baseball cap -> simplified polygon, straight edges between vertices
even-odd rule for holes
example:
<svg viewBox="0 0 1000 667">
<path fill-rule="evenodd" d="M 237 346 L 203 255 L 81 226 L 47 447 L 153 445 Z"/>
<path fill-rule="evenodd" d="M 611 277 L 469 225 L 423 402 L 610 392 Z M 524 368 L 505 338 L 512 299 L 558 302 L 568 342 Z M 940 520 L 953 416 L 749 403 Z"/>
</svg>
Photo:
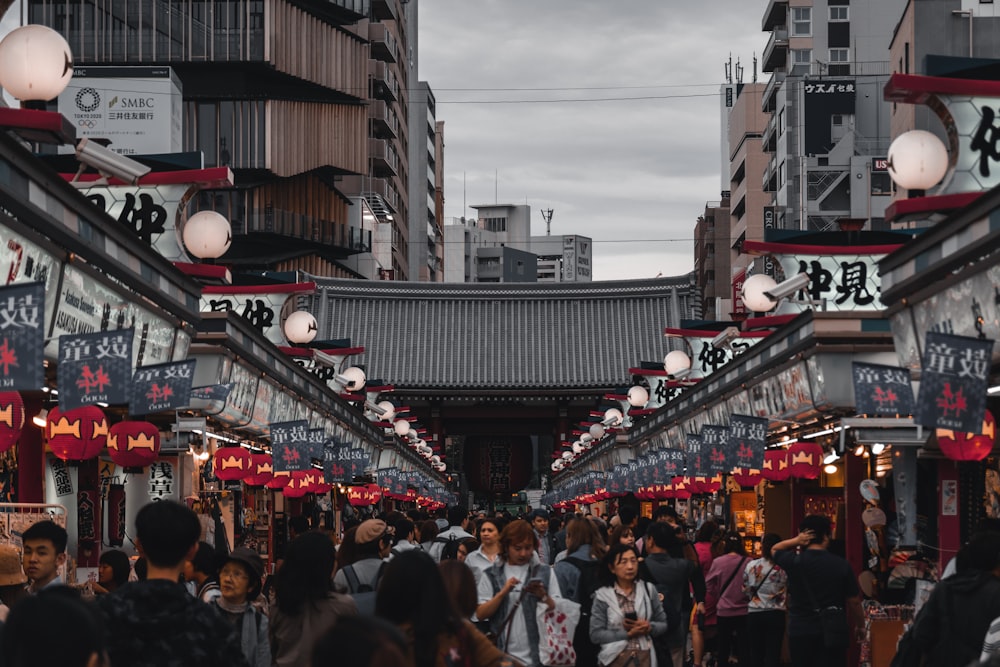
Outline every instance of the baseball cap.
<svg viewBox="0 0 1000 667">
<path fill-rule="evenodd" d="M 355 534 L 355 541 L 359 544 L 366 544 L 377 540 L 387 534 L 388 530 L 387 524 L 382 519 L 368 519 L 361 523 L 358 527 Z"/>
</svg>

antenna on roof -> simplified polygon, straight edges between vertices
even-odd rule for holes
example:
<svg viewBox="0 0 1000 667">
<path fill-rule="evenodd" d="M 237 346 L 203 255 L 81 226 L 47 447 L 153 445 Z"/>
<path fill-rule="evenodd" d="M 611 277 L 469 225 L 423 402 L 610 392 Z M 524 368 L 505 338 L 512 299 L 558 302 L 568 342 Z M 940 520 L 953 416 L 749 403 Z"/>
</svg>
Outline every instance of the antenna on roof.
<svg viewBox="0 0 1000 667">
<path fill-rule="evenodd" d="M 542 209 L 541 212 L 544 219 L 546 223 L 546 236 L 549 236 L 551 232 L 551 221 L 554 210 L 550 208 L 551 209 Z"/>
</svg>

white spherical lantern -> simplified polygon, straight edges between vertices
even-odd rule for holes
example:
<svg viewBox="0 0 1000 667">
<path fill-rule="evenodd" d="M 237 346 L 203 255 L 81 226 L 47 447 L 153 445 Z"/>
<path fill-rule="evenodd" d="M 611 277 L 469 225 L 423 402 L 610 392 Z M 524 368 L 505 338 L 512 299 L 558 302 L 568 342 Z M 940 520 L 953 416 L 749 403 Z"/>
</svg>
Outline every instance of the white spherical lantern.
<svg viewBox="0 0 1000 667">
<path fill-rule="evenodd" d="M 612 427 L 616 427 L 620 426 L 624 417 L 621 411 L 615 408 L 611 408 L 605 411 L 603 421 L 608 423 Z"/>
<path fill-rule="evenodd" d="M 425 443 L 421 446 L 416 449 L 422 455 L 428 458 L 434 454 L 432 448 Z"/>
<path fill-rule="evenodd" d="M 579 441 L 575 441 L 572 445 L 572 449 L 573 453 L 578 455 L 583 453 L 585 450 L 584 444 Z"/>
<path fill-rule="evenodd" d="M 641 408 L 647 404 L 649 400 L 649 393 L 644 387 L 638 386 L 632 386 L 627 393 L 627 401 L 632 407 Z"/>
<path fill-rule="evenodd" d="M 439 472 L 445 472 L 447 468 L 447 466 L 444 462 L 440 462 L 440 463 L 434 466 L 433 467 Z"/>
<path fill-rule="evenodd" d="M 766 296 L 765 292 L 769 292 L 777 286 L 776 280 L 765 274 L 755 274 L 745 280 L 740 294 L 745 307 L 754 312 L 762 313 L 770 311 L 777 305 L 777 301 Z"/>
<path fill-rule="evenodd" d="M 215 259 L 220 257 L 229 249 L 232 239 L 231 223 L 223 215 L 211 210 L 195 212 L 184 224 L 182 232 L 182 239 L 185 247 L 191 255 L 201 259 Z"/>
<path fill-rule="evenodd" d="M 554 472 L 560 472 L 563 468 L 563 463 L 561 459 L 553 461 L 551 465 L 551 470 Z"/>
<path fill-rule="evenodd" d="M 691 361 L 688 355 L 684 351 L 676 350 L 668 353 L 664 359 L 664 369 L 670 376 L 691 368 Z"/>
<path fill-rule="evenodd" d="M 604 425 L 600 423 L 595 423 L 590 426 L 589 430 L 589 434 L 593 439 L 598 440 L 602 439 L 606 432 Z"/>
<path fill-rule="evenodd" d="M 426 443 L 423 439 L 415 438 L 410 440 L 409 444 L 412 448 L 416 449 L 420 449 L 422 447 L 426 445 Z"/>
<path fill-rule="evenodd" d="M 908 190 L 926 190 L 936 185 L 944 178 L 949 166 L 949 154 L 943 142 L 933 133 L 923 130 L 911 130 L 900 135 L 890 145 L 887 155 L 888 172 L 895 183 Z"/>
<path fill-rule="evenodd" d="M 48 101 L 56 98 L 67 86 L 73 75 L 73 62 L 71 50 L 65 39 L 56 31 L 41 25 L 28 25 L 13 29 L 0 43 L 0 85 L 15 98 L 21 101 Z"/>
<path fill-rule="evenodd" d="M 406 435 L 410 430 L 410 424 L 407 420 L 399 419 L 394 422 L 393 427 L 394 431 L 397 436 L 402 437 Z"/>
<path fill-rule="evenodd" d="M 434 454 L 430 458 L 430 462 L 435 466 L 440 464 L 441 460 L 439 455 Z"/>
<path fill-rule="evenodd" d="M 318 324 L 314 316 L 309 311 L 296 311 L 286 318 L 283 329 L 286 339 L 293 344 L 306 344 L 311 342 L 316 338 L 318 331 Z"/>
<path fill-rule="evenodd" d="M 573 458 L 573 453 L 569 451 L 565 451 L 561 454 L 561 458 L 565 461 L 567 461 Z"/>
<path fill-rule="evenodd" d="M 395 407 L 393 403 L 387 400 L 377 403 L 377 407 L 384 411 L 380 419 L 387 422 L 393 421 L 395 414 Z"/>
<path fill-rule="evenodd" d="M 356 392 L 360 391 L 364 388 L 366 380 L 366 375 L 362 369 L 353 366 L 347 368 L 338 376 L 338 380 L 342 381 L 345 390 L 349 392 Z"/>
</svg>

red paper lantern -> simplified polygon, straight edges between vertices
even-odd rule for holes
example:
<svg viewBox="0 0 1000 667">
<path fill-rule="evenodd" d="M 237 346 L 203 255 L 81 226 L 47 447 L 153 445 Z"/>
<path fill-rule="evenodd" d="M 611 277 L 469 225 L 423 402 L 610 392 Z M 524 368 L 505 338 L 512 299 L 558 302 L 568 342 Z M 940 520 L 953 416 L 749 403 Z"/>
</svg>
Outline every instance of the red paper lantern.
<svg viewBox="0 0 1000 667">
<path fill-rule="evenodd" d="M 308 471 L 293 471 L 289 482 L 282 490 L 283 495 L 287 498 L 303 498 L 309 491 L 310 479 Z"/>
<path fill-rule="evenodd" d="M 720 474 L 713 477 L 705 479 L 701 484 L 700 493 L 713 493 L 719 491 L 722 486 L 722 478 Z"/>
<path fill-rule="evenodd" d="M 819 478 L 823 457 L 823 450 L 820 445 L 810 442 L 796 442 L 787 449 L 787 454 L 791 476 L 802 479 L 815 479 Z"/>
<path fill-rule="evenodd" d="M 214 473 L 217 478 L 224 481 L 242 480 L 253 473 L 252 454 L 246 448 L 239 446 L 232 446 L 217 449 L 214 456 Z"/>
<path fill-rule="evenodd" d="M 690 498 L 692 493 L 688 483 L 688 478 L 677 476 L 672 479 L 672 487 L 674 491 L 674 497 L 678 499 L 686 499 Z"/>
<path fill-rule="evenodd" d="M 761 470 L 745 468 L 738 468 L 734 470 L 733 475 L 734 480 L 742 487 L 755 487 L 763 479 Z"/>
<path fill-rule="evenodd" d="M 265 488 L 276 490 L 280 490 L 286 487 L 291 481 L 291 473 L 287 471 L 273 472 L 272 479 L 265 483 Z"/>
<path fill-rule="evenodd" d="M 993 416 L 990 411 L 986 409 L 981 432 L 977 434 L 956 432 L 939 428 L 936 432 L 940 449 L 947 458 L 958 461 L 980 461 L 990 456 L 996 437 L 996 424 Z"/>
<path fill-rule="evenodd" d="M 23 401 L 19 392 L 13 391 L 9 392 L 0 392 L 0 453 L 8 451 L 16 443 L 19 438 L 25 423 L 25 414 Z"/>
<path fill-rule="evenodd" d="M 370 506 L 374 502 L 370 489 L 366 486 L 352 486 L 347 488 L 347 494 L 348 502 L 353 506 Z"/>
<path fill-rule="evenodd" d="M 81 461 L 95 458 L 105 446 L 109 430 L 107 419 L 101 409 L 95 406 L 85 406 L 64 412 L 55 407 L 50 410 L 46 424 L 46 433 L 50 449 L 55 456 L 63 460 L 74 460 Z"/>
<path fill-rule="evenodd" d="M 113 461 L 127 470 L 134 469 L 141 469 L 150 465 L 157 460 L 160 447 L 160 434 L 156 425 L 146 421 L 123 421 L 115 424 L 110 427 L 107 439 L 107 444 L 109 456 Z"/>
<path fill-rule="evenodd" d="M 368 484 L 367 487 L 372 499 L 372 504 L 379 502 L 382 496 L 382 488 L 377 484 Z M 416 498 L 415 491 L 414 493 L 414 499 Z"/>
<path fill-rule="evenodd" d="M 770 481 L 784 481 L 788 479 L 791 473 L 787 456 L 787 451 L 784 449 L 772 449 L 765 451 L 763 467 L 761 472 L 764 478 Z"/>
<path fill-rule="evenodd" d="M 273 479 L 272 459 L 270 455 L 266 454 L 251 454 L 251 460 L 250 475 L 243 480 L 250 486 L 264 486 Z"/>
</svg>

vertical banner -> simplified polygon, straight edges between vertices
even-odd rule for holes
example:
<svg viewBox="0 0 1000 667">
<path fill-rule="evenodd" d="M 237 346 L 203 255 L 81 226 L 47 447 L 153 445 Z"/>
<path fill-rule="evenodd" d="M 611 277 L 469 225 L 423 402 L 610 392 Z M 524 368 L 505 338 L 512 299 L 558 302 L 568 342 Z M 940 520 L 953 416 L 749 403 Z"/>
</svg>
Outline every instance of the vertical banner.
<svg viewBox="0 0 1000 667">
<path fill-rule="evenodd" d="M 180 409 L 189 406 L 192 386 L 192 382 L 196 361 L 192 359 L 180 362 L 173 362 L 137 368 L 133 376 L 131 391 L 129 398 L 129 413 L 134 416 Z"/>
<path fill-rule="evenodd" d="M 707 454 L 709 470 L 714 473 L 729 473 L 735 464 L 730 455 L 728 427 L 713 425 L 704 425 L 701 430 L 701 434 L 703 442 L 703 447 Z"/>
<path fill-rule="evenodd" d="M 29 283 L 9 286 L 0 288 L 0 389 L 7 391 L 36 391 L 44 385 L 44 341 L 45 337 L 44 320 L 44 283 Z"/>
<path fill-rule="evenodd" d="M 340 455 L 343 452 L 348 455 L 348 448 L 339 444 L 335 439 L 331 438 L 326 441 L 323 451 L 323 462 L 324 482 L 328 484 L 349 483 L 352 479 L 346 466 L 346 458 L 342 459 Z"/>
<path fill-rule="evenodd" d="M 729 451 L 734 467 L 762 470 L 763 466 L 765 449 L 767 444 L 767 432 L 768 422 L 766 418 L 734 414 L 730 416 L 729 437 Z"/>
<path fill-rule="evenodd" d="M 308 442 L 309 423 L 305 420 L 291 421 L 274 423 L 270 425 L 271 442 L 274 472 L 308 471 L 312 468 L 309 454 L 310 446 Z"/>
<path fill-rule="evenodd" d="M 925 426 L 978 434 L 982 429 L 985 411 L 992 352 L 994 341 L 927 331 L 922 363 L 921 383 L 918 396 L 915 422 Z"/>
<path fill-rule="evenodd" d="M 319 428 L 317 429 L 309 429 L 307 433 L 308 457 L 315 460 L 320 461 L 324 461 L 324 454 L 325 444 L 327 440 L 325 429 Z"/>
<path fill-rule="evenodd" d="M 685 442 L 688 468 L 689 468 L 688 476 L 697 477 L 706 477 L 711 476 L 711 472 L 706 448 L 704 443 L 703 438 L 700 434 L 692 434 L 690 433 L 685 435 Z"/>
<path fill-rule="evenodd" d="M 658 451 L 653 483 L 656 484 L 670 484 L 674 476 L 681 476 L 685 474 L 686 462 L 686 454 L 683 450 L 677 449 L 664 448 Z"/>
<path fill-rule="evenodd" d="M 853 362 L 852 367 L 852 374 L 855 399 L 855 411 L 857 415 L 880 416 L 908 416 L 914 413 L 914 398 L 909 369 L 883 365 Z"/>
<path fill-rule="evenodd" d="M 57 377 L 59 390 L 59 408 L 64 411 L 98 403 L 117 404 L 127 404 L 129 386 L 132 375 L 132 347 L 135 329 L 125 329 L 115 331 L 59 336 Z"/>
<path fill-rule="evenodd" d="M 124 545 L 126 522 L 126 505 L 125 486 L 121 484 L 112 484 L 108 486 L 106 507 L 107 511 L 107 542 L 114 547 L 120 547 Z"/>
</svg>

